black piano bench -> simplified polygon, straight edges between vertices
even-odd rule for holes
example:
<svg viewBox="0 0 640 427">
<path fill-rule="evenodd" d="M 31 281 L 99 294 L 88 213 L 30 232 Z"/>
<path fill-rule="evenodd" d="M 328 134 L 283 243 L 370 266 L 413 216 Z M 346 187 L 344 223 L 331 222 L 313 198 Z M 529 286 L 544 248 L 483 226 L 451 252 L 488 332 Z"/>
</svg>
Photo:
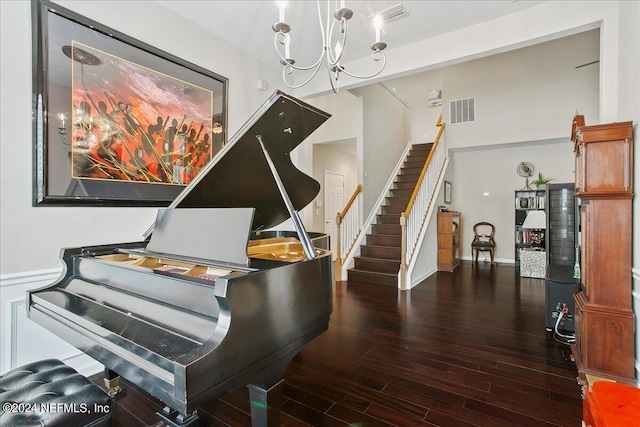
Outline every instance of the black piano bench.
<svg viewBox="0 0 640 427">
<path fill-rule="evenodd" d="M 88 426 L 95 427 L 108 425 L 111 417 L 111 400 L 106 392 L 70 367 L 56 359 L 48 359 L 20 366 L 0 376 L 0 401 L 2 405 L 0 412 L 0 425 L 4 427 L 15 426 L 26 426 L 65 427 Z"/>
</svg>

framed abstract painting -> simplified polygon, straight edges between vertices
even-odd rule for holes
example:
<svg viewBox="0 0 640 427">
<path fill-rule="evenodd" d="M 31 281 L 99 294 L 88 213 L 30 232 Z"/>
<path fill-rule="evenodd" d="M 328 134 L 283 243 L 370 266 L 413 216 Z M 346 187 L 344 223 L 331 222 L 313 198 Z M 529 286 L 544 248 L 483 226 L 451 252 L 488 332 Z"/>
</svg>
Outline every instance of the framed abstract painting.
<svg viewBox="0 0 640 427">
<path fill-rule="evenodd" d="M 33 205 L 114 206 L 167 206 L 225 144 L 227 136 L 227 79 L 79 15 L 46 0 L 32 1 L 34 91 L 33 96 L 34 174 Z"/>
</svg>

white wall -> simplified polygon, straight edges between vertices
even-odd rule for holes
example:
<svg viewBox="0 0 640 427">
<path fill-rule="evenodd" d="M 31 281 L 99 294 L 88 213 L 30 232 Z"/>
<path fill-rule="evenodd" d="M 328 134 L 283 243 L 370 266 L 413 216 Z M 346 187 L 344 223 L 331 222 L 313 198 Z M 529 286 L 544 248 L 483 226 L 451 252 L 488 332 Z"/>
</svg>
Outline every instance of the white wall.
<svg viewBox="0 0 640 427">
<path fill-rule="evenodd" d="M 439 128 L 435 125 L 439 116 L 443 110 L 443 106 L 428 106 L 428 95 L 431 90 L 441 89 L 446 68 L 441 69 L 414 74 L 406 77 L 392 79 L 386 82 L 390 86 L 395 89 L 398 94 L 410 104 L 411 110 L 411 135 L 410 140 L 414 143 L 428 143 L 433 142 L 437 133 Z"/>
<path fill-rule="evenodd" d="M 357 184 L 363 182 L 362 164 L 363 152 L 363 100 L 346 91 L 335 94 L 319 96 L 306 101 L 312 105 L 332 115 L 328 121 L 305 140 L 292 155 L 292 159 L 301 170 L 313 176 L 322 183 L 323 179 L 316 175 L 314 163 L 314 145 L 334 141 L 355 141 L 356 149 L 356 163 L 352 172 L 355 176 L 355 185 L 351 189 L 347 186 L 346 193 L 352 192 Z M 312 224 L 315 230 L 317 227 L 317 218 L 314 213 L 315 209 L 312 205 L 302 210 L 301 216 L 305 224 Z M 322 197 L 322 190 L 318 197 Z"/>
<path fill-rule="evenodd" d="M 604 84 L 601 88 L 601 121 L 613 120 L 617 111 L 618 37 L 618 5 L 626 2 L 605 1 L 548 1 L 516 13 L 438 36 L 433 38 L 399 46 L 391 46 L 386 49 L 387 57 L 387 66 L 376 78 L 365 81 L 341 77 L 342 90 L 350 89 L 375 82 L 387 80 L 493 55 L 582 32 L 602 26 L 607 28 L 602 37 L 602 45 L 608 46 L 602 57 L 601 72 Z M 327 79 L 314 79 L 311 83 L 295 91 L 296 96 L 307 98 L 327 93 L 331 90 Z M 366 58 L 344 65 L 350 69 L 366 69 L 370 60 Z"/>
<path fill-rule="evenodd" d="M 341 173 L 345 176 L 344 199 L 345 204 L 357 186 L 357 156 L 336 149 L 324 144 L 313 144 L 313 159 L 314 157 L 313 177 L 324 186 L 324 172 L 329 171 Z M 316 199 L 321 201 L 321 207 L 314 207 L 312 231 L 325 232 L 325 223 L 324 188 L 322 188 Z M 331 219 L 335 219 L 336 213 L 334 213 Z M 344 206 L 339 207 L 341 210 Z M 355 139 L 353 143 L 355 146 Z"/>
<path fill-rule="evenodd" d="M 542 140 L 569 136 L 572 119 L 577 111 L 584 115 L 588 124 L 598 123 L 599 93 L 599 69 L 598 64 L 578 68 L 574 67 L 599 60 L 599 29 L 521 49 L 448 67 L 442 76 L 444 121 L 448 124 L 446 130 L 449 149 L 526 141 Z M 476 122 L 450 125 L 449 101 L 476 97 Z"/>
<path fill-rule="evenodd" d="M 371 85 L 353 91 L 363 98 L 363 127 L 364 131 L 363 174 L 363 213 L 365 217 L 369 214 L 396 165 L 401 154 L 409 142 L 410 134 L 410 110 L 386 89 L 380 85 Z"/>
<path fill-rule="evenodd" d="M 451 161 L 445 178 L 453 184 L 453 203 L 446 207 L 462 212 L 462 257 L 470 257 L 471 226 L 480 221 L 489 221 L 497 226 L 497 257 L 502 262 L 513 262 L 514 228 L 513 191 L 524 187 L 524 181 L 516 173 L 516 165 L 523 160 L 532 162 L 544 176 L 553 177 L 555 182 L 573 182 L 573 147 L 567 144 L 571 120 L 577 109 L 586 116 L 598 116 L 598 65 L 576 69 L 574 67 L 599 58 L 599 30 L 593 30 L 549 42 L 392 80 L 388 82 L 411 106 L 411 126 L 413 138 L 424 141 L 424 134 L 435 136 L 437 116 L 442 112 L 446 124 L 443 144 L 450 150 Z M 435 270 L 436 227 L 433 215 L 412 279 L 414 284 Z M 478 107 L 476 122 L 454 125 L 449 124 L 449 100 L 475 96 Z M 429 90 L 442 88 L 443 107 L 428 107 L 427 100 Z M 443 204 L 443 195 L 439 193 L 437 205 Z M 489 192 L 491 197 L 482 197 L 483 192 Z M 545 138 L 536 143 L 534 137 Z M 367 152 L 369 140 L 364 140 Z"/>
<path fill-rule="evenodd" d="M 599 29 L 525 48 L 444 68 L 442 75 L 444 121 L 449 123 L 449 100 L 476 97 L 476 122 L 446 126 L 446 145 L 452 152 L 453 209 L 462 212 L 462 257 L 471 257 L 469 243 L 472 239 L 472 225 L 480 221 L 487 221 L 496 225 L 496 258 L 502 262 L 514 262 L 514 218 L 513 203 L 514 191 L 523 188 L 525 181 L 516 174 L 516 167 L 522 161 L 529 161 L 543 176 L 553 178 L 555 183 L 573 182 L 574 157 L 569 138 L 571 120 L 577 111 L 586 116 L 588 123 L 594 124 L 599 112 L 599 68 L 595 65 L 578 68 L 574 67 L 596 60 L 599 56 Z M 490 197 L 482 196 L 488 192 Z"/>
<path fill-rule="evenodd" d="M 573 182 L 573 147 L 569 138 L 559 140 L 545 141 L 539 143 L 511 144 L 456 151 L 453 156 L 451 181 L 453 185 L 453 209 L 461 212 L 461 226 L 462 256 L 471 259 L 470 243 L 473 239 L 472 225 L 481 221 L 488 221 L 496 226 L 496 250 L 495 257 L 498 262 L 514 262 L 514 240 L 515 230 L 514 191 L 524 187 L 526 181 L 516 173 L 517 165 L 523 160 L 531 163 L 546 176 L 554 178 L 554 183 Z M 489 193 L 488 198 L 482 193 Z"/>
</svg>

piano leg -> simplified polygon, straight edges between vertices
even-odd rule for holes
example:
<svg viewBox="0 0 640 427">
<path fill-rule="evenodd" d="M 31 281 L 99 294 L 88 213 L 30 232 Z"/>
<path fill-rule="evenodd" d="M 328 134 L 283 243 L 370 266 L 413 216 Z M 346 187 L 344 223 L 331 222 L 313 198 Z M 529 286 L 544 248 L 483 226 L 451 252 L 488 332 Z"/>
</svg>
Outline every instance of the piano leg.
<svg viewBox="0 0 640 427">
<path fill-rule="evenodd" d="M 109 395 L 113 400 L 117 400 L 127 395 L 127 390 L 119 385 L 119 381 L 120 377 L 117 373 L 105 367 L 104 376 L 104 383 Z"/>
<path fill-rule="evenodd" d="M 248 387 L 250 395 L 250 400 L 252 427 L 276 427 L 280 425 L 280 412 L 282 396 L 282 387 L 285 380 L 282 379 L 270 388 L 266 389 L 255 384 L 249 384 Z"/>
<path fill-rule="evenodd" d="M 196 411 L 189 415 L 185 416 L 167 406 L 165 406 L 161 412 L 156 412 L 156 416 L 160 421 L 160 423 L 150 427 L 160 426 L 165 427 L 194 427 L 200 425 L 200 420 L 198 416 Z"/>
</svg>

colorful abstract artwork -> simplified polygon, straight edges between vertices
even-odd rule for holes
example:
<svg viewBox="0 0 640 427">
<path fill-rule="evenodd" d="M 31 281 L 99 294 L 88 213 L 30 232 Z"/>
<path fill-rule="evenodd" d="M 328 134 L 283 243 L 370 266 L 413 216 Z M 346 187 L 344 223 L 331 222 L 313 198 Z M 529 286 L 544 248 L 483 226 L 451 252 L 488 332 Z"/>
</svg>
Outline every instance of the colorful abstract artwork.
<svg viewBox="0 0 640 427">
<path fill-rule="evenodd" d="M 73 69 L 72 88 L 72 177 L 77 178 L 87 178 L 174 184 L 187 184 L 212 157 L 211 139 L 213 119 L 213 92 L 73 41 L 68 48 Z"/>
<path fill-rule="evenodd" d="M 100 206 L 167 206 L 185 189 L 227 143 L 227 97 L 228 79 L 203 66 L 187 61 L 148 43 L 134 38 L 47 0 L 32 1 L 33 99 L 33 205 Z M 210 56 L 199 56 L 210 68 L 214 64 Z"/>
</svg>

